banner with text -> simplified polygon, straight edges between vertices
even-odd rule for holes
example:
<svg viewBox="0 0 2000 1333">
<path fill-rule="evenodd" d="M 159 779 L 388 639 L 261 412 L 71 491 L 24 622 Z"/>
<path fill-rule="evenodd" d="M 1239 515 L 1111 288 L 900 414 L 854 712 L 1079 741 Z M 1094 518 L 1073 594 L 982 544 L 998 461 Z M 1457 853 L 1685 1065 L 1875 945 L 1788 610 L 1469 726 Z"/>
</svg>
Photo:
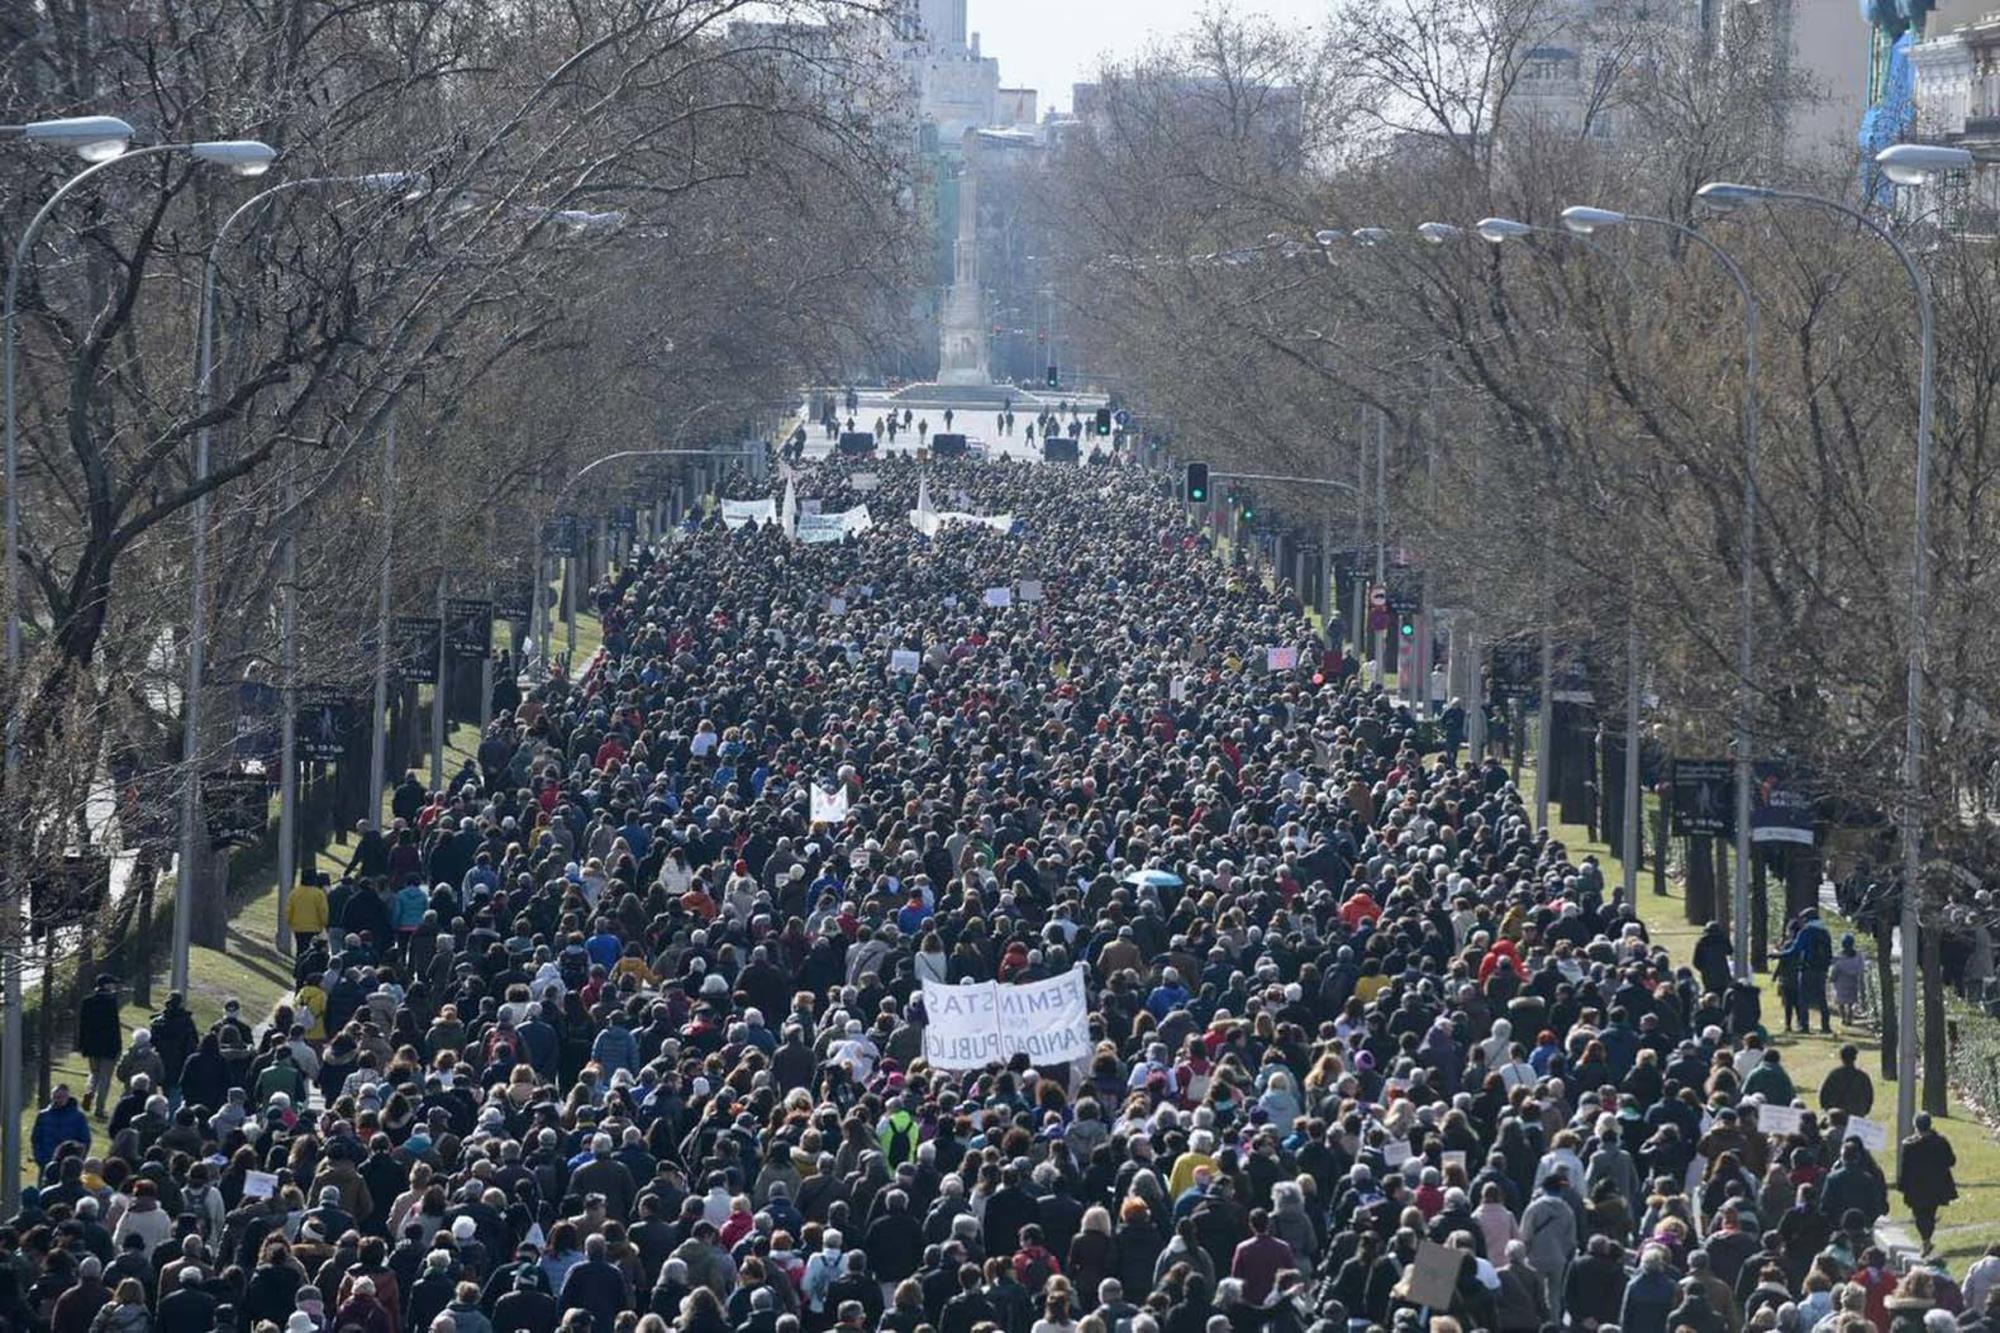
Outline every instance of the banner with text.
<svg viewBox="0 0 2000 1333">
<path fill-rule="evenodd" d="M 775 499 L 767 498 L 759 500 L 722 500 L 720 506 L 722 521 L 727 529 L 736 530 L 750 523 L 762 525 L 775 523 L 777 519 L 777 503 Z"/>
<path fill-rule="evenodd" d="M 1057 977 L 1015 986 L 990 982 L 949 985 L 927 981 L 923 983 L 925 1013 L 924 1056 L 932 1067 L 943 1069 L 974 1069 L 1008 1062 L 1015 1053 L 1026 1053 L 1034 1065 L 1045 1066 L 1085 1059 L 1092 1053 L 1085 973 L 1081 965 Z"/>
</svg>

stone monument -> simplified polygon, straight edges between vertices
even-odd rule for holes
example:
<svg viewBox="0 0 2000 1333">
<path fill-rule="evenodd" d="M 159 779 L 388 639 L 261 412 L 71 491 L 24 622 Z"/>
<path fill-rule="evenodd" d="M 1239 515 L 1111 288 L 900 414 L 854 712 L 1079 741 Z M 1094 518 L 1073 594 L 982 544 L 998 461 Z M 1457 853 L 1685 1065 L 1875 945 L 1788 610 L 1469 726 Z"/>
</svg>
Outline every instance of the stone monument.
<svg viewBox="0 0 2000 1333">
<path fill-rule="evenodd" d="M 955 386 L 990 386 L 986 319 L 978 273 L 977 244 L 977 187 L 970 154 L 958 173 L 958 226 L 954 249 L 953 283 L 944 292 L 940 313 L 940 353 L 938 383 Z"/>
</svg>

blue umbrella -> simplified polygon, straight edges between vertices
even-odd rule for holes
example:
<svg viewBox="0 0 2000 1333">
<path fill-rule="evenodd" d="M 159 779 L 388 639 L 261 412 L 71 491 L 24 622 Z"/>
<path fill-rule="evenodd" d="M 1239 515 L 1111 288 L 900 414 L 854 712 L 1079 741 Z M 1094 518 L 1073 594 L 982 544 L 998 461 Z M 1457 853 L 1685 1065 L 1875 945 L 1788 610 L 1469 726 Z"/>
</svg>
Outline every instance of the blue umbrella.
<svg viewBox="0 0 2000 1333">
<path fill-rule="evenodd" d="M 1161 869 L 1145 869 L 1132 872 L 1125 876 L 1122 882 L 1129 885 L 1163 888 L 1175 888 L 1182 887 L 1184 881 L 1179 877 Z"/>
</svg>

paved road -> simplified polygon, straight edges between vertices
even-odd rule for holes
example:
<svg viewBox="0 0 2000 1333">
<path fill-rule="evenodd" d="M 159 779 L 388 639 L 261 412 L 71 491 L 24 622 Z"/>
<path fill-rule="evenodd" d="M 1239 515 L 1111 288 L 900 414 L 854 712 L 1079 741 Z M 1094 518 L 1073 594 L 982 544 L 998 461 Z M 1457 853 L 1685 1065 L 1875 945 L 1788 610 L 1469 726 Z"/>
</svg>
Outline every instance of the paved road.
<svg viewBox="0 0 2000 1333">
<path fill-rule="evenodd" d="M 891 412 L 909 410 L 914 418 L 911 430 L 900 433 L 892 446 L 885 437 L 877 442 L 881 453 L 913 453 L 921 440 L 914 423 L 928 422 L 931 433 L 945 430 L 944 413 L 948 406 L 954 415 L 952 429 L 967 436 L 973 445 L 990 456 L 1040 461 L 1040 439 L 1030 446 L 1024 430 L 1038 412 L 1066 401 L 1086 417 L 1105 401 L 1102 395 L 1080 394 L 1039 395 L 1025 390 L 1014 390 L 1015 433 L 1010 436 L 1000 435 L 997 422 L 998 408 L 990 399 L 991 391 L 975 391 L 955 400 L 949 387 L 938 387 L 924 406 L 898 400 L 893 389 L 858 389 L 858 406 L 850 415 L 859 429 L 872 429 L 874 422 Z M 802 412 L 799 420 L 808 430 L 807 457 L 822 457 L 833 448 L 822 429 Z"/>
</svg>

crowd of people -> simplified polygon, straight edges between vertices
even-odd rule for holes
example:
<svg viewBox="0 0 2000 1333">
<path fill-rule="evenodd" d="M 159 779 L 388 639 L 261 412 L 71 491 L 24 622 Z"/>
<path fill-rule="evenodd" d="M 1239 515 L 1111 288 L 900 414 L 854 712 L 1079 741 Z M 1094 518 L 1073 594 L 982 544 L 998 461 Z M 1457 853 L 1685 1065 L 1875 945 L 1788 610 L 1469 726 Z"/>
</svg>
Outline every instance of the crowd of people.
<svg viewBox="0 0 2000 1333">
<path fill-rule="evenodd" d="M 893 458 L 802 462 L 795 486 L 827 512 L 871 506 L 868 531 L 823 545 L 702 516 L 596 588 L 604 648 L 568 675 L 523 687 L 442 792 L 407 779 L 324 896 L 302 895 L 296 989 L 268 1016 L 229 1010 L 204 1032 L 176 995 L 145 1030 L 123 1034 L 113 978 L 85 1002 L 79 1041 L 93 1074 L 81 1104 L 60 1089 L 32 1135 L 38 1183 L 0 1233 L 0 1322 L 19 1333 L 1229 1333 L 1530 1331 L 1900 1333 L 2000 1329 L 2000 1256 L 1955 1276 L 1935 1262 L 1893 1263 L 1873 1230 L 1899 1188 L 1922 1219 L 1950 1200 L 1952 1149 L 1926 1122 L 1893 1180 L 1856 1130 L 1874 1089 L 1851 1056 L 1813 1111 L 1771 1135 L 1759 1114 L 1800 1101 L 1751 989 L 1703 955 L 1671 959 L 1587 858 L 1536 829 L 1502 765 L 1420 745 L 1416 719 L 1342 663 L 1297 606 L 1214 552 L 1156 473 L 932 462 L 921 485 L 940 508 L 1015 521 L 915 530 L 920 464 Z M 1044 980 L 1084 967 L 1093 1052 L 1059 1067 L 932 1068 L 924 1059 L 923 982 Z"/>
</svg>

